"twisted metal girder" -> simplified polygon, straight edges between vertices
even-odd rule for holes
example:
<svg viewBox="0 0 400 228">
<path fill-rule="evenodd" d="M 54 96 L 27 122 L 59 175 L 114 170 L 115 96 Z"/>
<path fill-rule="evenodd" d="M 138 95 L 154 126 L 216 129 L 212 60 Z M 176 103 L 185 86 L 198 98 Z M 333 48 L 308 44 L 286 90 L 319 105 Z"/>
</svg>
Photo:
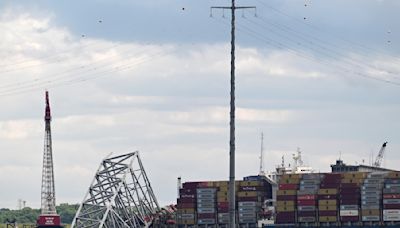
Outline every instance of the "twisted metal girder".
<svg viewBox="0 0 400 228">
<path fill-rule="evenodd" d="M 153 217 L 160 209 L 139 156 L 139 151 L 113 157 L 109 157 L 103 160 L 100 165 L 86 195 L 75 216 L 71 228 L 96 228 L 143 227 L 147 227 L 152 223 Z"/>
</svg>

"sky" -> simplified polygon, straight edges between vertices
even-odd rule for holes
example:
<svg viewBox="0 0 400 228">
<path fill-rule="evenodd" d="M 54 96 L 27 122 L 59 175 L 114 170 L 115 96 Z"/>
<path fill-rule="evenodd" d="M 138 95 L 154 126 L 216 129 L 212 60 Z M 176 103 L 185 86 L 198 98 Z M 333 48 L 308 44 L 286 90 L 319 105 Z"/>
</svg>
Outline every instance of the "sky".
<svg viewBox="0 0 400 228">
<path fill-rule="evenodd" d="M 211 6 L 229 6 L 230 2 L 225 0 L 162 0 L 132 1 L 120 0 L 54 1 L 46 0 L 30 1 L 0 0 L 0 208 L 16 209 L 19 199 L 25 200 L 28 207 L 39 208 L 44 132 L 45 91 L 49 90 L 52 115 L 52 131 L 57 203 L 81 203 L 101 160 L 111 152 L 118 155 L 138 150 L 160 206 L 176 202 L 176 180 L 180 175 L 183 181 L 228 180 L 229 174 L 230 11 L 210 10 Z M 286 163 L 292 162 L 292 154 L 300 147 L 304 162 L 318 171 L 329 172 L 331 164 L 340 157 L 347 164 L 369 164 L 376 156 L 383 142 L 388 141 L 383 166 L 396 170 L 400 161 L 400 121 L 400 43 L 400 2 L 396 0 L 338 0 L 334 1 L 292 0 L 237 0 L 237 6 L 256 6 L 256 10 L 237 10 L 236 36 L 236 178 L 258 174 L 260 165 L 261 133 L 264 134 L 264 163 L 267 171 L 273 171 L 284 155 Z"/>
</svg>

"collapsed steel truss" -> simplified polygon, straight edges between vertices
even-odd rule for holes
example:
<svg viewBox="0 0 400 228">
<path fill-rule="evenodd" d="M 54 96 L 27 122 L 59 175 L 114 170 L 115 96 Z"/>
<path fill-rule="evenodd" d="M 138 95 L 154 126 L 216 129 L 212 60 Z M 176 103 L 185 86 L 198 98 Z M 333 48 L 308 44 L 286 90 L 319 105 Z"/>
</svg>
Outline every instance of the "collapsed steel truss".
<svg viewBox="0 0 400 228">
<path fill-rule="evenodd" d="M 138 151 L 114 157 L 109 157 L 103 160 L 100 165 L 86 195 L 75 216 L 71 228 L 98 228 L 147 227 L 151 224 L 153 217 L 160 209 L 140 159 Z"/>
</svg>

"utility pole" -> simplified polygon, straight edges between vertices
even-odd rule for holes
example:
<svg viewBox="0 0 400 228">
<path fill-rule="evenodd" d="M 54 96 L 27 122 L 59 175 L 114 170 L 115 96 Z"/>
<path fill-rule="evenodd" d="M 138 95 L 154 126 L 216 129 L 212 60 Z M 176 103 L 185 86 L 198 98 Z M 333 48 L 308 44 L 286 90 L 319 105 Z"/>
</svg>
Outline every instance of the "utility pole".
<svg viewBox="0 0 400 228">
<path fill-rule="evenodd" d="M 230 96 L 230 137 L 229 164 L 229 226 L 231 228 L 236 228 L 235 204 L 236 206 L 235 193 L 235 11 L 238 9 L 245 9 L 256 8 L 253 6 L 247 6 L 235 7 L 235 0 L 232 0 L 232 4 L 230 7 L 222 6 L 211 7 L 211 9 L 227 9 L 231 10 L 231 63 Z"/>
<path fill-rule="evenodd" d="M 264 145 L 263 140 L 264 142 L 264 135 L 262 131 L 261 136 L 261 149 L 260 162 L 260 166 L 259 175 L 265 175 L 264 166 Z"/>
</svg>

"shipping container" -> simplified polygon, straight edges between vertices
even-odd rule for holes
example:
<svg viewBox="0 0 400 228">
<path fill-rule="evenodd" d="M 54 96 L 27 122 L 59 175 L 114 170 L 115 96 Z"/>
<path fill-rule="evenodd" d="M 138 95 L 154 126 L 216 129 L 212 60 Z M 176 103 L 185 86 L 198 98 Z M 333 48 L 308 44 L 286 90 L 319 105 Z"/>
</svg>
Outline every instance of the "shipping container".
<svg viewBox="0 0 400 228">
<path fill-rule="evenodd" d="M 319 189 L 316 189 L 312 190 L 298 190 L 297 193 L 298 197 L 300 195 L 316 195 L 318 190 Z"/>
<path fill-rule="evenodd" d="M 297 209 L 299 211 L 315 211 L 316 210 L 316 206 L 298 206 Z"/>
<path fill-rule="evenodd" d="M 318 192 L 319 195 L 334 195 L 338 194 L 338 190 L 335 188 L 329 188 L 325 189 L 319 189 Z"/>
<path fill-rule="evenodd" d="M 358 205 L 340 205 L 340 209 L 343 210 L 359 210 L 360 206 Z"/>
<path fill-rule="evenodd" d="M 295 200 L 297 199 L 296 195 L 277 195 L 277 199 L 278 201 L 281 200 Z"/>
<path fill-rule="evenodd" d="M 358 222 L 359 220 L 359 216 L 340 216 L 340 221 L 343 222 Z"/>
<path fill-rule="evenodd" d="M 340 215 L 341 217 L 350 216 L 358 216 L 359 214 L 359 210 L 340 210 Z"/>
<path fill-rule="evenodd" d="M 210 219 L 210 218 L 214 219 L 216 218 L 216 214 L 214 213 L 198 213 L 197 216 L 198 219 Z"/>
<path fill-rule="evenodd" d="M 197 222 L 197 224 L 202 225 L 210 224 L 214 224 L 216 223 L 216 219 L 198 219 Z"/>
<path fill-rule="evenodd" d="M 296 195 L 296 190 L 278 190 L 277 193 L 278 197 L 280 195 Z"/>
<path fill-rule="evenodd" d="M 316 217 L 317 213 L 316 215 L 316 211 L 298 211 L 297 214 L 297 216 L 302 217 Z"/>
<path fill-rule="evenodd" d="M 337 221 L 337 217 L 335 216 L 319 216 L 319 222 L 335 222 Z"/>
<path fill-rule="evenodd" d="M 297 203 L 294 201 L 277 201 L 276 204 L 277 202 L 277 206 L 293 206 Z"/>
<path fill-rule="evenodd" d="M 317 221 L 316 217 L 298 217 L 297 220 L 298 218 L 298 222 L 303 223 L 312 223 Z"/>
<path fill-rule="evenodd" d="M 298 195 L 297 198 L 297 200 L 316 200 L 317 196 L 318 195 Z"/>
<path fill-rule="evenodd" d="M 321 212 L 321 210 L 318 212 L 319 216 L 337 216 L 337 212 L 336 208 L 333 210 L 322 210 Z"/>
</svg>

